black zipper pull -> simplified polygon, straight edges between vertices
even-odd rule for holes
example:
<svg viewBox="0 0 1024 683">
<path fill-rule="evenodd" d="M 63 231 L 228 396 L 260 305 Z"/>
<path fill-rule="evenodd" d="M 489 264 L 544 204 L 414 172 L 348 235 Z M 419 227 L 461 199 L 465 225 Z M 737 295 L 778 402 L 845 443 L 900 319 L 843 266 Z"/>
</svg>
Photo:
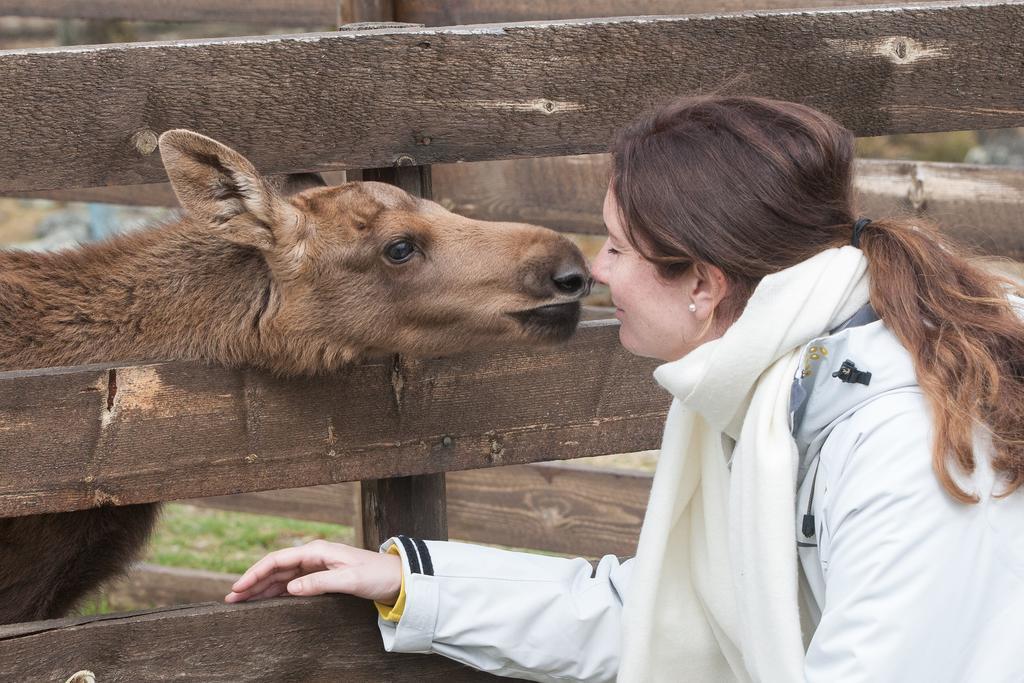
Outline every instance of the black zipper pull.
<svg viewBox="0 0 1024 683">
<path fill-rule="evenodd" d="M 820 468 L 820 453 L 815 464 L 815 468 L 810 492 L 808 498 L 806 512 L 802 519 L 801 530 L 804 537 L 809 539 L 815 537 L 816 533 L 816 528 L 815 517 L 812 512 L 818 472 Z M 798 547 L 815 547 L 817 543 L 804 543 L 798 541 Z"/>
<path fill-rule="evenodd" d="M 802 519 L 802 533 L 805 538 L 813 538 L 815 535 L 815 518 L 813 514 L 805 514 Z"/>
<path fill-rule="evenodd" d="M 856 365 L 850 360 L 845 360 L 838 371 L 832 373 L 832 377 L 834 377 L 845 383 L 858 383 L 869 386 L 872 374 L 871 372 L 861 371 L 857 370 Z"/>
</svg>

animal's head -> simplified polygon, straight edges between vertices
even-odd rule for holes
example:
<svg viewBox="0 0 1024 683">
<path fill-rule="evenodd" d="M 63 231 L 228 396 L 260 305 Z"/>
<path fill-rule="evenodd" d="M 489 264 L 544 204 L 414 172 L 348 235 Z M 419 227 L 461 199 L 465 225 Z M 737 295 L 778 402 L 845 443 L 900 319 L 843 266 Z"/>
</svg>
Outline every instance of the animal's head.
<svg viewBox="0 0 1024 683">
<path fill-rule="evenodd" d="M 591 283 L 583 256 L 571 241 L 551 230 L 531 225 L 473 220 L 452 213 L 434 202 L 417 198 L 395 187 L 377 182 L 353 182 L 333 187 L 314 186 L 288 196 L 286 190 L 258 173 L 247 159 L 224 145 L 188 130 L 171 130 L 159 137 L 163 163 L 180 202 L 192 218 L 225 240 L 261 254 L 271 272 L 271 294 L 261 323 L 272 336 L 288 338 L 289 353 L 309 354 L 305 367 L 330 366 L 355 354 L 396 352 L 423 355 L 455 352 L 495 343 L 521 342 L 538 344 L 562 341 L 571 336 L 579 320 L 581 298 Z"/>
</svg>

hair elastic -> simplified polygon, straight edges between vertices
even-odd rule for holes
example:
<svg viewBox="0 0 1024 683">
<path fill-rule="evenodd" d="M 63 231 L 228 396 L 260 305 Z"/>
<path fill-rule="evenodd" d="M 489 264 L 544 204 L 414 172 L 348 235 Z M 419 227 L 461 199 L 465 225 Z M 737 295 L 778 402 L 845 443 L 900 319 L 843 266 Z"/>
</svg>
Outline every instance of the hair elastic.
<svg viewBox="0 0 1024 683">
<path fill-rule="evenodd" d="M 859 248 L 860 244 L 860 238 L 863 231 L 872 221 L 866 218 L 860 218 L 854 224 L 851 243 L 854 248 Z"/>
</svg>

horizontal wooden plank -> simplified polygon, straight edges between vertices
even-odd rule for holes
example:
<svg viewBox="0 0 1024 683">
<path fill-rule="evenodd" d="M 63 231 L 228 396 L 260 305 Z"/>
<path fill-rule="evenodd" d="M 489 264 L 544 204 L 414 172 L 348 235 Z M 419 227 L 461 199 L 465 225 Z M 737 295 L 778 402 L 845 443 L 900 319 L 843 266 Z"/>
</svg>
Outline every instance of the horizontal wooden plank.
<svg viewBox="0 0 1024 683">
<path fill-rule="evenodd" d="M 876 160 L 857 160 L 856 187 L 861 213 L 871 216 L 913 215 L 931 217 L 957 238 L 984 253 L 1024 260 L 1024 169 L 947 163 Z M 606 155 L 569 156 L 439 165 L 432 167 L 434 198 L 456 213 L 484 220 L 529 222 L 568 232 L 603 234 L 602 202 L 609 175 L 609 161 Z M 44 191 L 18 195 L 30 197 L 162 206 L 176 206 L 176 199 L 167 184 Z"/>
<path fill-rule="evenodd" d="M 857 185 L 860 213 L 869 217 L 900 215 L 923 216 L 933 219 L 950 235 L 981 253 L 1024 261 L 1024 169 L 945 163 L 923 163 L 877 160 L 859 163 Z"/>
<path fill-rule="evenodd" d="M 649 495 L 651 475 L 646 473 L 581 466 L 546 464 L 521 467 L 512 475 L 507 468 L 451 474 L 448 505 L 450 533 L 454 538 L 500 545 L 595 557 L 610 553 L 626 557 L 634 554 Z"/>
<path fill-rule="evenodd" d="M 456 213 L 477 218 L 489 216 L 486 220 L 512 221 L 534 223 L 564 231 L 592 234 L 605 234 L 605 229 L 602 215 L 603 201 L 611 173 L 610 157 L 605 154 L 596 154 L 439 165 L 434 168 L 434 199 Z"/>
<path fill-rule="evenodd" d="M 433 0 L 395 0 L 395 20 L 434 26 L 446 26 L 482 23 L 607 17 L 633 15 L 673 15 L 763 9 L 802 9 L 877 4 L 854 0 L 529 0 L 448 0 L 444 2 Z"/>
<path fill-rule="evenodd" d="M 617 322 L 586 322 L 569 345 L 544 349 L 510 348 L 436 360 L 366 363 L 337 374 L 301 380 L 285 380 L 252 370 L 234 370 L 189 363 L 170 363 L 124 367 L 94 366 L 0 373 L 0 517 L 85 508 L 107 503 L 128 504 L 496 466 L 649 449 L 657 445 L 669 399 L 650 377 L 656 363 L 630 355 L 619 345 Z"/>
<path fill-rule="evenodd" d="M 337 484 L 331 484 L 221 496 L 191 499 L 181 502 L 200 507 L 227 511 L 276 516 L 299 520 L 322 522 L 353 526 L 357 520 L 357 512 L 359 508 L 359 482 L 344 482 Z M 453 495 L 453 482 L 458 473 L 452 473 L 446 477 L 449 497 Z M 501 471 L 516 470 L 528 466 L 501 467 Z"/>
<path fill-rule="evenodd" d="M 416 28 L 0 52 L 0 104 L 5 124 L 0 131 L 0 192 L 145 183 L 163 180 L 163 171 L 151 145 L 155 134 L 172 127 L 189 127 L 235 146 L 268 173 L 389 166 L 401 159 L 416 164 L 601 152 L 617 129 L 647 106 L 678 94 L 727 90 L 807 102 L 831 114 L 860 135 L 1001 127 L 1024 125 L 1018 85 L 1024 77 L 1018 39 L 1024 28 L 1024 1 L 1003 2 L 669 17 L 601 19 L 441 28 Z"/>
<path fill-rule="evenodd" d="M 447 475 L 447 503 L 449 534 L 453 539 L 595 557 L 610 553 L 626 557 L 634 554 L 651 484 L 651 475 L 647 473 L 560 463 L 544 463 L 458 472 Z M 342 484 L 198 499 L 187 502 L 204 507 L 350 525 L 356 520 L 358 485 Z"/>
<path fill-rule="evenodd" d="M 149 0 L 46 0 L 42 2 L 30 0 L 0 0 L 0 16 L 18 16 L 52 18 L 115 19 L 146 21 L 216 21 L 238 23 L 269 24 L 275 26 L 335 26 L 339 18 L 339 5 L 347 0 L 161 0 L 157 2 Z"/>
<path fill-rule="evenodd" d="M 233 683 L 279 681 L 329 682 L 348 681 L 442 681 L 446 683 L 496 680 L 491 676 L 439 656 L 384 653 L 376 623 L 376 611 L 372 603 L 345 595 L 314 598 L 281 598 L 238 605 L 208 604 L 141 612 L 39 622 L 0 627 L 0 661 L 6 678 L 12 681 L 63 681 L 79 670 L 92 670 L 100 683 L 182 681 Z"/>
<path fill-rule="evenodd" d="M 12 193 L 12 196 L 27 199 L 42 199 L 58 201 L 107 203 L 137 206 L 161 206 L 174 207 L 179 205 L 176 196 L 168 183 L 152 183 L 148 184 L 104 187 L 92 187 Z"/>
<path fill-rule="evenodd" d="M 84 202 L 118 204 L 135 206 L 178 207 L 180 203 L 168 182 L 136 185 L 108 186 L 21 192 L 10 195 L 25 199 L 37 199 L 70 202 Z M 343 184 L 347 179 L 346 171 L 333 171 L 320 174 L 327 185 Z M 284 183 L 287 175 L 270 176 L 272 181 Z"/>
</svg>

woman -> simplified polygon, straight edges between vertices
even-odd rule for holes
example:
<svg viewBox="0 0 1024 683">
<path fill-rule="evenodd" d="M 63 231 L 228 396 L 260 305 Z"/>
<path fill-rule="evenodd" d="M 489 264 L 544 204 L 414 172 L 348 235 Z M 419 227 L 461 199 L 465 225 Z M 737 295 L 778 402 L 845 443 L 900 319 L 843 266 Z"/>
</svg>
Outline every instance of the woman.
<svg viewBox="0 0 1024 683">
<path fill-rule="evenodd" d="M 387 650 L 435 652 L 502 675 L 539 680 L 937 681 L 1024 680 L 1024 659 L 1017 654 L 1024 617 L 1024 328 L 1013 306 L 1009 284 L 974 267 L 934 229 L 917 220 L 857 220 L 852 206 L 853 135 L 824 114 L 801 105 L 746 97 L 685 98 L 641 117 L 621 133 L 613 147 L 613 175 L 603 210 L 609 238 L 593 265 L 594 278 L 609 285 L 626 350 L 665 361 L 654 378 L 674 396 L 636 558 L 622 563 L 608 555 L 597 564 L 444 542 L 391 538 L 380 554 L 323 542 L 271 553 L 241 576 L 226 601 L 339 591 L 377 600 Z"/>
</svg>

